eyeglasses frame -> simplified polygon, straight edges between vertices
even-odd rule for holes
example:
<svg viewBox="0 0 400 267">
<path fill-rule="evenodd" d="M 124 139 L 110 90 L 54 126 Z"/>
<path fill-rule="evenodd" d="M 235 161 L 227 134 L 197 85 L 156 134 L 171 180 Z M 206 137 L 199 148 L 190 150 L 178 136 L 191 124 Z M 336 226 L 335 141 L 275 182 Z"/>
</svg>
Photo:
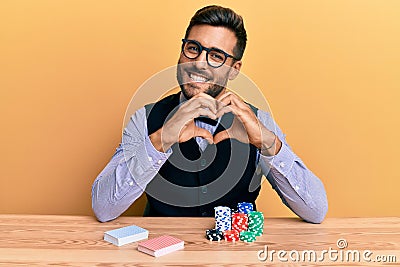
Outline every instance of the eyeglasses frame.
<svg viewBox="0 0 400 267">
<path fill-rule="evenodd" d="M 188 39 L 182 39 L 182 44 L 181 51 L 186 58 L 191 59 L 195 59 L 199 57 L 203 51 L 204 49 L 206 52 L 206 56 L 207 64 L 212 67 L 214 68 L 218 68 L 225 64 L 226 61 L 229 57 L 234 59 L 234 60 L 238 61 L 241 60 L 237 58 L 232 55 L 231 55 L 220 49 L 216 48 L 209 48 L 205 47 L 198 42 L 199 41 Z M 222 63 L 222 64 L 218 66 L 214 66 L 209 63 L 209 61 L 208 56 L 210 51 L 216 51 L 224 54 L 225 55 L 225 59 Z M 193 58 L 188 57 L 185 53 L 184 50 L 185 43 L 192 42 L 199 46 L 199 52 L 197 56 Z"/>
</svg>

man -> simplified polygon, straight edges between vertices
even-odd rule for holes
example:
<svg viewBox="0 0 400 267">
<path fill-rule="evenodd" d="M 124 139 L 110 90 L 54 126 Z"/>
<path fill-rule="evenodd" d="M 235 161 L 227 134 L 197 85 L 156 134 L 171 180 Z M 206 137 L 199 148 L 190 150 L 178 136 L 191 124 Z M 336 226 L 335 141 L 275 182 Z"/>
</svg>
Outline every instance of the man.
<svg viewBox="0 0 400 267">
<path fill-rule="evenodd" d="M 263 173 L 285 205 L 307 222 L 320 223 L 325 217 L 327 210 L 327 200 L 323 184 L 290 149 L 281 130 L 275 124 L 269 114 L 246 103 L 236 94 L 226 89 L 227 81 L 235 79 L 241 68 L 247 37 L 242 18 L 230 9 L 217 6 L 207 6 L 197 11 L 191 20 L 182 43 L 181 52 L 177 68 L 177 77 L 182 93 L 175 94 L 137 110 L 124 130 L 122 142 L 109 163 L 96 179 L 92 188 L 92 206 L 98 220 L 103 222 L 114 219 L 126 210 L 141 194 L 146 193 L 148 202 L 145 213 L 151 216 L 213 216 L 215 206 L 223 205 L 235 208 L 238 202 L 249 202 L 254 204 L 260 190 L 261 177 Z"/>
</svg>

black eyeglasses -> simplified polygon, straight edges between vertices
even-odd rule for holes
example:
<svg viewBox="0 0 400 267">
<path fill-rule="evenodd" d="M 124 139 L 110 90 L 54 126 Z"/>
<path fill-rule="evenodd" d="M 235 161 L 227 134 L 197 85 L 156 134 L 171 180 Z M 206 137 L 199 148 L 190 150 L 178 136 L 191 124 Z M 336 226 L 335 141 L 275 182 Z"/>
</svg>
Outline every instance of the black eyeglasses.
<svg viewBox="0 0 400 267">
<path fill-rule="evenodd" d="M 217 68 L 223 65 L 226 61 L 228 57 L 230 57 L 236 60 L 240 60 L 222 50 L 215 48 L 208 48 L 203 46 L 198 42 L 194 40 L 182 39 L 182 51 L 185 56 L 190 59 L 196 59 L 202 52 L 204 49 L 206 52 L 206 59 L 208 64 L 212 67 Z"/>
</svg>

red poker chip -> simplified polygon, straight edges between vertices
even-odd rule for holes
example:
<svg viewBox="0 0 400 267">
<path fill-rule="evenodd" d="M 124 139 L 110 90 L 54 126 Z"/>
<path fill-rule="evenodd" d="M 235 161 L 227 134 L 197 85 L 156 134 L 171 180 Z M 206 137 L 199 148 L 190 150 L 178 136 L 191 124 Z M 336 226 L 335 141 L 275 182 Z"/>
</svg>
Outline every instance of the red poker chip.
<svg viewBox="0 0 400 267">
<path fill-rule="evenodd" d="M 229 242 L 238 241 L 239 241 L 239 236 L 240 238 L 239 232 L 236 230 L 228 230 L 224 231 L 224 239 Z"/>
<path fill-rule="evenodd" d="M 247 214 L 241 213 L 236 213 L 232 214 L 232 229 L 239 231 L 237 232 L 247 231 L 248 229 L 248 218 Z"/>
</svg>

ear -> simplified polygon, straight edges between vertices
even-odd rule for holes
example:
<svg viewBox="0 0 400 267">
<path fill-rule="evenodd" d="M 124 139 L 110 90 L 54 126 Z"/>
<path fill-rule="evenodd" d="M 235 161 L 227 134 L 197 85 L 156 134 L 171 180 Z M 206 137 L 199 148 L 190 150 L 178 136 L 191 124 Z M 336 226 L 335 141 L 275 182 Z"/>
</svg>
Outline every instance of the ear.
<svg viewBox="0 0 400 267">
<path fill-rule="evenodd" d="M 238 75 L 240 71 L 242 65 L 242 61 L 240 60 L 236 61 L 235 62 L 232 66 L 230 70 L 229 76 L 229 80 L 234 80 Z"/>
</svg>

